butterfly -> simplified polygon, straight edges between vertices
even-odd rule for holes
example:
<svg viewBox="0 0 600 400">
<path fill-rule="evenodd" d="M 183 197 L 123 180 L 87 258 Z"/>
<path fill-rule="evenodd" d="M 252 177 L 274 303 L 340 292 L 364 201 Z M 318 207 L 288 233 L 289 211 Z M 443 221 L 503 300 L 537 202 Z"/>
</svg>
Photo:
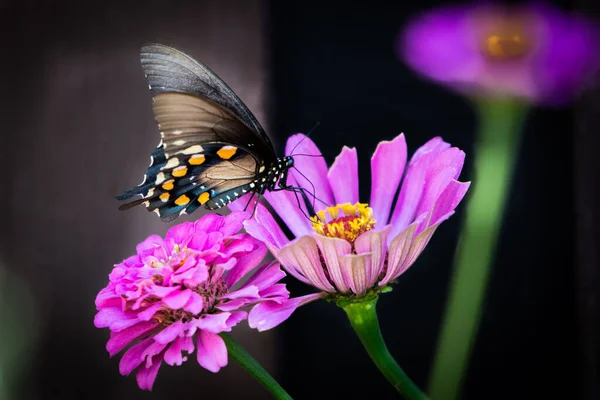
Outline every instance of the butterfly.
<svg viewBox="0 0 600 400">
<path fill-rule="evenodd" d="M 285 190 L 302 191 L 302 189 L 287 185 L 288 170 L 294 166 L 294 159 L 290 156 L 278 158 L 268 137 L 255 117 L 235 93 L 210 69 L 179 50 L 161 44 L 149 44 L 141 48 L 141 62 L 153 100 L 152 109 L 160 131 L 161 140 L 158 146 L 151 154 L 151 163 L 145 173 L 143 182 L 137 186 L 127 190 L 117 200 L 125 200 L 139 194 L 143 197 L 129 203 L 121 205 L 120 209 L 127 209 L 143 203 L 149 211 L 153 211 L 165 222 L 173 221 L 183 214 L 190 214 L 203 205 L 208 210 L 219 209 L 248 193 L 259 196 L 268 191 Z"/>
</svg>

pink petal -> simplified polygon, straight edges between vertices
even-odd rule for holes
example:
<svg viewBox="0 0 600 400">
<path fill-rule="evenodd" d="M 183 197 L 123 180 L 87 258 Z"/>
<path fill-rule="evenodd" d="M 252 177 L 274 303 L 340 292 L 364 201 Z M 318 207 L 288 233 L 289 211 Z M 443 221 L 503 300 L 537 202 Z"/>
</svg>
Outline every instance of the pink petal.
<svg viewBox="0 0 600 400">
<path fill-rule="evenodd" d="M 299 185 L 322 201 L 330 205 L 334 205 L 332 193 L 327 177 L 328 169 L 324 158 L 315 143 L 309 138 L 302 134 L 297 134 L 288 138 L 286 145 L 286 156 L 297 154 L 294 158 L 295 169 L 291 169 L 291 174 Z M 302 154 L 321 156 L 319 157 L 310 157 L 302 156 Z"/>
<path fill-rule="evenodd" d="M 250 253 L 238 258 L 237 262 L 234 268 L 230 270 L 225 279 L 227 286 L 232 287 L 243 277 L 260 264 L 260 263 L 264 258 L 267 252 L 267 248 L 263 243 L 256 241 L 255 243 L 255 247 Z"/>
<path fill-rule="evenodd" d="M 119 352 L 132 342 L 158 329 L 159 324 L 155 322 L 141 322 L 133 326 L 118 332 L 111 332 L 110 338 L 107 343 L 106 348 L 111 357 Z"/>
<path fill-rule="evenodd" d="M 121 375 L 127 376 L 136 368 L 141 364 L 143 360 L 142 355 L 145 351 L 154 341 L 152 338 L 148 338 L 139 343 L 136 344 L 129 348 L 123 355 L 120 361 L 119 366 L 119 371 Z"/>
<path fill-rule="evenodd" d="M 211 214 L 206 214 L 199 219 L 194 223 L 196 232 L 206 232 L 207 234 L 213 232 L 218 231 L 222 225 L 222 219 L 223 217 L 217 214 L 209 213 Z"/>
<path fill-rule="evenodd" d="M 154 250 L 162 245 L 163 240 L 160 236 L 156 235 L 152 235 L 136 246 L 136 252 L 139 254 L 147 254 L 145 253 L 151 254 Z"/>
<path fill-rule="evenodd" d="M 139 319 L 145 321 L 149 321 L 160 309 L 164 307 L 163 303 L 161 302 L 157 302 L 157 303 L 140 312 L 137 314 Z"/>
<path fill-rule="evenodd" d="M 330 279 L 340 293 L 346 293 L 349 291 L 349 287 L 346 283 L 342 273 L 339 260 L 341 256 L 350 254 L 352 251 L 352 245 L 345 240 L 337 238 L 331 238 L 314 232 L 312 236 L 316 242 L 327 268 Z"/>
<path fill-rule="evenodd" d="M 308 214 L 306 208 L 303 204 L 302 199 L 300 195 L 287 190 L 284 191 L 270 192 L 265 193 L 264 197 L 294 235 L 295 236 L 302 236 L 313 230 L 310 220 L 306 217 L 304 213 Z M 288 184 L 294 185 L 295 183 L 290 175 L 288 178 Z"/>
<path fill-rule="evenodd" d="M 369 286 L 373 286 L 378 278 L 385 265 L 387 249 L 387 239 L 391 226 L 387 225 L 383 230 L 372 230 L 364 233 L 355 240 L 354 246 L 357 254 L 367 253 L 371 253 L 370 268 L 367 272 L 367 282 L 369 282 Z"/>
<path fill-rule="evenodd" d="M 354 254 L 343 256 L 340 259 L 341 269 L 347 284 L 357 296 L 361 296 L 371 287 L 375 284 L 375 281 L 371 282 L 368 279 L 368 272 L 370 268 L 371 253 L 365 253 L 360 255 L 354 255 Z"/>
<path fill-rule="evenodd" d="M 420 203 L 415 215 L 418 215 L 431 209 L 439 197 L 451 181 L 458 177 L 462 169 L 464 163 L 465 153 L 457 148 L 451 148 L 446 150 L 437 156 L 428 169 L 426 179 L 426 186 Z"/>
<path fill-rule="evenodd" d="M 241 288 L 240 289 L 229 293 L 223 296 L 224 299 L 251 298 L 258 298 L 258 291 L 259 291 L 257 287 L 253 285 L 248 285 L 250 286 L 245 286 Z"/>
<path fill-rule="evenodd" d="M 438 227 L 439 223 L 429 227 L 415 237 L 406 257 L 400 267 L 392 278 L 395 279 L 402 274 L 411 266 L 412 266 L 418 257 L 423 251 L 433 235 L 435 231 Z"/>
<path fill-rule="evenodd" d="M 250 214 L 254 210 L 255 204 L 257 200 L 257 195 L 254 193 L 247 193 L 228 205 L 228 208 L 232 211 L 237 212 L 241 211 L 242 212 L 247 212 Z"/>
<path fill-rule="evenodd" d="M 175 340 L 177 337 L 182 335 L 185 331 L 185 324 L 180 320 L 173 323 L 165 328 L 160 332 L 154 336 L 154 340 L 158 343 L 163 344 L 167 344 Z"/>
<path fill-rule="evenodd" d="M 172 293 L 162 299 L 165 305 L 170 308 L 174 310 L 178 310 L 184 307 L 189 300 L 193 292 L 189 289 L 184 290 L 179 290 Z"/>
<path fill-rule="evenodd" d="M 265 300 L 276 301 L 280 303 L 287 300 L 289 297 L 289 292 L 287 289 L 285 284 L 277 284 L 264 289 L 260 293 L 261 300 Z"/>
<path fill-rule="evenodd" d="M 186 311 L 190 313 L 195 315 L 200 313 L 203 310 L 204 306 L 204 301 L 203 297 L 199 294 L 195 292 L 192 292 L 192 294 L 189 299 L 188 301 L 183 308 Z"/>
<path fill-rule="evenodd" d="M 433 214 L 431 220 L 433 224 L 439 223 L 441 217 L 447 214 L 455 209 L 464 197 L 470 186 L 470 182 L 459 182 L 455 180 L 452 180 L 441 195 L 440 195 L 435 204 Z"/>
<path fill-rule="evenodd" d="M 383 286 L 387 284 L 397 276 L 399 275 L 399 272 L 403 265 L 404 261 L 408 255 L 409 250 L 415 236 L 415 233 L 420 223 L 418 220 L 410 225 L 397 236 L 391 240 L 388 257 L 387 270 L 384 278 L 380 281 L 379 286 Z"/>
<path fill-rule="evenodd" d="M 158 360 L 155 356 L 161 353 L 167 347 L 168 343 L 159 343 L 155 341 L 151 345 L 146 348 L 142 354 L 142 359 L 145 359 L 145 363 L 146 367 L 150 367 L 153 363 Z"/>
<path fill-rule="evenodd" d="M 213 264 L 213 275 L 216 269 L 219 271 L 219 276 L 226 272 L 230 270 L 236 265 L 237 261 L 238 260 L 234 257 L 231 258 L 227 258 L 225 262 L 221 262 L 224 260 L 221 258 L 219 258 L 218 263 Z"/>
<path fill-rule="evenodd" d="M 232 313 L 226 312 L 222 312 L 217 314 L 207 314 L 197 319 L 193 322 L 198 329 L 206 331 L 217 334 L 225 331 L 229 331 L 232 329 L 227 325 L 227 321 L 231 314 Z"/>
<path fill-rule="evenodd" d="M 185 361 L 187 361 L 187 357 L 182 356 L 182 346 L 186 338 L 182 337 L 178 337 L 166 351 L 164 357 L 165 362 L 169 365 L 173 366 L 175 365 L 180 366 Z"/>
<path fill-rule="evenodd" d="M 229 317 L 226 322 L 227 327 L 230 329 L 236 325 L 247 317 L 248 313 L 244 311 L 236 311 L 238 312 L 233 312 Z"/>
<path fill-rule="evenodd" d="M 265 264 L 258 269 L 248 281 L 244 283 L 244 286 L 255 286 L 259 291 L 267 288 L 273 285 L 279 281 L 287 275 L 281 270 L 279 263 L 273 261 Z"/>
<path fill-rule="evenodd" d="M 139 268 L 143 266 L 143 263 L 139 254 L 136 254 L 131 256 L 124 260 L 123 261 L 119 266 L 122 266 L 126 268 Z M 149 238 L 152 238 L 150 242 L 154 242 L 159 241 L 158 247 L 162 241 L 162 237 L 161 239 L 159 235 L 154 235 Z M 155 248 L 155 246 L 152 247 Z M 139 244 L 138 247 L 140 246 Z"/>
<path fill-rule="evenodd" d="M 208 237 L 207 233 L 203 231 L 197 230 L 195 234 L 192 236 L 191 240 L 187 243 L 187 247 L 194 250 L 200 251 L 204 250 Z"/>
<path fill-rule="evenodd" d="M 289 241 L 266 207 L 260 204 L 257 207 L 254 217 L 248 220 L 244 223 L 244 227 L 247 233 L 264 243 L 272 245 L 278 248 L 285 246 Z"/>
<path fill-rule="evenodd" d="M 99 310 L 94 319 L 94 325 L 99 328 L 109 327 L 111 331 L 120 331 L 139 323 L 138 314 L 129 311 L 125 312 L 119 307 L 107 307 Z"/>
<path fill-rule="evenodd" d="M 98 294 L 95 301 L 95 304 L 98 310 L 103 308 L 110 307 L 119 307 L 122 303 L 122 299 L 114 290 L 114 288 L 111 289 L 107 288 L 103 288 Z"/>
<path fill-rule="evenodd" d="M 347 203 L 354 204 L 359 201 L 358 163 L 356 149 L 344 146 L 341 153 L 337 156 L 328 173 L 328 180 L 332 190 L 335 201 L 334 204 L 340 204 Z"/>
<path fill-rule="evenodd" d="M 251 213 L 245 212 L 236 211 L 229 214 L 223 218 L 223 222 L 221 228 L 218 230 L 226 237 L 231 236 L 241 231 L 243 226 L 244 221 L 251 217 Z"/>
<path fill-rule="evenodd" d="M 157 376 L 160 367 L 162 362 L 162 355 L 157 355 L 150 366 L 143 366 L 139 368 L 137 373 L 136 378 L 138 385 L 142 390 L 152 390 L 153 384 Z"/>
<path fill-rule="evenodd" d="M 173 242 L 182 246 L 186 245 L 189 240 L 195 232 L 195 228 L 194 223 L 190 222 L 184 222 L 174 226 L 168 230 L 165 236 L 165 241 L 170 239 L 174 241 Z"/>
<path fill-rule="evenodd" d="M 261 303 L 253 307 L 248 316 L 248 322 L 250 327 L 258 330 L 259 331 L 264 331 L 272 328 L 287 320 L 292 313 L 300 306 L 321 298 L 327 294 L 324 293 L 317 293 L 308 295 L 287 300 L 286 302 L 280 303 L 269 301 Z"/>
<path fill-rule="evenodd" d="M 391 141 L 383 141 L 379 143 L 371 159 L 371 170 L 372 178 L 370 202 L 370 206 L 373 210 L 373 216 L 379 227 L 385 226 L 389 218 L 391 207 L 403 174 L 407 157 L 407 149 L 404 134 L 401 134 Z"/>
<path fill-rule="evenodd" d="M 176 277 L 184 274 L 190 271 L 195 267 L 200 267 L 200 268 L 205 266 L 204 259 L 199 258 L 195 255 L 187 253 L 189 254 L 183 259 L 183 264 L 177 268 L 174 274 Z"/>
<path fill-rule="evenodd" d="M 213 333 L 201 330 L 197 335 L 197 361 L 201 366 L 210 371 L 215 373 L 219 371 L 221 367 L 227 366 L 228 356 L 225 344 L 221 337 Z"/>
<path fill-rule="evenodd" d="M 174 292 L 178 291 L 180 287 L 175 287 L 161 286 L 153 284 L 152 283 L 151 289 L 152 287 L 152 294 L 158 297 L 162 298 L 167 296 Z"/>
<path fill-rule="evenodd" d="M 246 236 L 246 237 L 236 240 L 232 242 L 226 246 L 223 252 L 227 258 L 230 257 L 237 256 L 239 252 L 244 254 L 254 249 L 256 241 L 254 238 Z"/>
<path fill-rule="evenodd" d="M 420 148 L 416 152 L 411 159 L 406 175 L 402 184 L 399 196 L 390 223 L 393 226 L 389 236 L 394 237 L 408 226 L 415 219 L 417 208 L 423 195 L 425 188 L 427 173 L 431 164 L 440 153 L 450 147 L 449 143 L 444 142 L 441 138 L 437 137 L 432 139 Z"/>
<path fill-rule="evenodd" d="M 288 273 L 298 280 L 309 285 L 312 285 L 311 281 L 304 276 L 297 266 L 291 264 L 288 269 L 288 267 L 282 264 L 287 273 Z M 273 256 L 277 259 L 280 249 L 267 243 L 266 245 Z"/>
<path fill-rule="evenodd" d="M 229 312 L 230 311 L 234 311 L 244 307 L 251 301 L 245 298 L 241 298 L 243 299 L 238 299 L 232 300 L 216 305 L 215 308 L 221 311 Z"/>
<path fill-rule="evenodd" d="M 322 290 L 332 292 L 335 290 L 326 277 L 321 264 L 319 250 L 312 236 L 303 236 L 291 242 L 283 248 L 279 250 L 275 256 L 289 272 L 299 270 L 310 282 L 314 286 Z"/>
<path fill-rule="evenodd" d="M 191 337 L 187 336 L 177 338 L 175 342 L 166 350 L 164 357 L 165 362 L 170 365 L 181 365 L 183 362 L 187 361 L 187 357 L 183 356 L 182 352 L 184 351 L 188 354 L 192 354 L 195 348 L 194 343 Z"/>
</svg>

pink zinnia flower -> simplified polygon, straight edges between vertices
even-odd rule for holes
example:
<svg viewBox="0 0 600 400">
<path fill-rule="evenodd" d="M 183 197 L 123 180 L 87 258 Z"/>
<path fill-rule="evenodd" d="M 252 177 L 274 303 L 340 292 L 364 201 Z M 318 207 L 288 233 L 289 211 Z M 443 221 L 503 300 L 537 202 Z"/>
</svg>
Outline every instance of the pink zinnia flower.
<svg viewBox="0 0 600 400">
<path fill-rule="evenodd" d="M 600 58 L 598 50 L 600 35 L 597 25 L 582 16 L 566 14 L 551 5 L 536 2 L 522 5 L 480 4 L 448 5 L 426 12 L 410 21 L 398 36 L 397 53 L 410 67 L 430 79 L 443 83 L 460 92 L 478 96 L 497 98 L 508 97 L 524 98 L 532 102 L 556 105 L 567 102 L 577 95 L 594 76 L 600 67 Z"/>
<path fill-rule="evenodd" d="M 310 220 L 305 217 L 306 210 L 299 210 L 296 195 L 291 191 L 269 192 L 264 197 L 297 238 L 289 240 L 268 210 L 259 204 L 253 217 L 244 223 L 247 232 L 263 242 L 289 273 L 301 281 L 317 288 L 322 292 L 301 298 L 303 302 L 326 296 L 361 297 L 381 290 L 407 270 L 422 252 L 439 225 L 453 214 L 455 208 L 464 196 L 470 184 L 457 181 L 463 165 L 464 152 L 448 144 L 438 137 L 429 141 L 414 154 L 408 164 L 405 138 L 403 133 L 391 141 L 379 144 L 371 160 L 372 178 L 370 204 L 359 203 L 358 166 L 356 149 L 344 148 L 329 170 L 315 143 L 300 133 L 287 140 L 286 155 L 293 153 L 313 155 L 318 157 L 295 156 L 295 165 L 307 178 L 302 177 L 296 169 L 291 171 L 288 183 L 304 188 L 307 193 L 314 193 L 317 199 L 336 206 L 326 207 L 316 200 L 317 215 Z M 232 209 L 244 208 L 244 200 L 231 204 Z"/>
<path fill-rule="evenodd" d="M 110 282 L 96 297 L 97 312 L 94 323 L 97 328 L 109 327 L 111 334 L 106 347 L 111 357 L 129 346 L 120 361 L 120 374 L 127 375 L 137 368 L 137 381 L 140 388 L 150 390 L 163 360 L 170 365 L 181 365 L 195 349 L 198 363 L 209 371 L 216 372 L 228 362 L 227 348 L 218 333 L 231 331 L 232 327 L 248 317 L 250 327 L 259 327 L 263 330 L 276 326 L 292 313 L 295 305 L 286 305 L 289 294 L 284 284 L 276 283 L 286 275 L 276 263 L 269 263 L 252 272 L 261 262 L 267 251 L 263 244 L 249 235 L 238 233 L 249 214 L 241 212 L 235 212 L 225 217 L 213 214 L 206 215 L 194 223 L 188 222 L 175 226 L 168 231 L 164 239 L 156 235 L 151 236 L 137 246 L 137 253 L 116 265 L 109 276 Z M 276 304 L 281 309 L 275 315 L 269 311 Z M 254 305 L 248 314 L 243 308 Z"/>
</svg>

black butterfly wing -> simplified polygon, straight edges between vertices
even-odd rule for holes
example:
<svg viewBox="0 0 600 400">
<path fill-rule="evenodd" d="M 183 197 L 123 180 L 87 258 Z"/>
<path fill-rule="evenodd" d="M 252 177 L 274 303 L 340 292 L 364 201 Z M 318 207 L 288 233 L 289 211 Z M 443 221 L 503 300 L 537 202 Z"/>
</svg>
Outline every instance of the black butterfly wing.
<svg viewBox="0 0 600 400">
<path fill-rule="evenodd" d="M 155 96 L 153 106 L 155 116 L 161 130 L 162 142 L 151 155 L 152 162 L 146 172 L 144 182 L 138 186 L 128 191 L 118 199 L 123 200 L 139 194 L 144 197 L 124 205 L 120 209 L 126 209 L 139 204 L 145 204 L 148 209 L 157 213 L 164 222 L 172 221 L 183 213 L 189 214 L 204 204 L 209 209 L 219 208 L 241 196 L 253 188 L 261 162 L 255 154 L 222 139 L 231 137 L 246 136 L 252 133 L 247 126 L 239 121 L 233 114 L 207 99 L 180 93 L 162 93 Z"/>
<path fill-rule="evenodd" d="M 259 168 L 275 160 L 274 149 L 259 123 L 243 103 L 223 81 L 206 67 L 179 51 L 163 45 L 150 45 L 142 47 L 141 60 L 153 98 L 153 111 L 160 130 L 161 142 L 152 155 L 152 161 L 141 184 L 127 191 L 117 199 L 124 200 L 139 194 L 142 198 L 119 207 L 125 209 L 144 203 L 148 209 L 157 213 L 163 221 L 172 221 L 183 213 L 191 213 L 202 205 L 209 209 L 219 208 L 254 189 Z"/>
<path fill-rule="evenodd" d="M 227 84 L 206 66 L 180 51 L 170 47 L 158 44 L 150 44 L 143 47 L 141 51 L 141 63 L 149 84 L 150 90 L 153 98 L 162 93 L 182 93 L 205 98 L 228 110 L 249 128 L 252 133 L 241 137 L 224 137 L 221 141 L 236 143 L 243 145 L 251 152 L 256 153 L 262 158 L 275 158 L 275 153 L 272 145 L 264 130 L 251 112 Z"/>
</svg>

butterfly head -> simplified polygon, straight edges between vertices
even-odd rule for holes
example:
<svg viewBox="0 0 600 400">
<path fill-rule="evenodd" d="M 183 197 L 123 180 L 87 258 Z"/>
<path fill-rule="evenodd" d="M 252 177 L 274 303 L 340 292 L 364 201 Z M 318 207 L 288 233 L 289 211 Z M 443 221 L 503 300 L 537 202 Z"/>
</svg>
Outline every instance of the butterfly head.
<svg viewBox="0 0 600 400">
<path fill-rule="evenodd" d="M 294 166 L 294 161 L 293 157 L 289 156 L 287 156 L 283 158 L 285 168 L 288 169 Z"/>
</svg>

